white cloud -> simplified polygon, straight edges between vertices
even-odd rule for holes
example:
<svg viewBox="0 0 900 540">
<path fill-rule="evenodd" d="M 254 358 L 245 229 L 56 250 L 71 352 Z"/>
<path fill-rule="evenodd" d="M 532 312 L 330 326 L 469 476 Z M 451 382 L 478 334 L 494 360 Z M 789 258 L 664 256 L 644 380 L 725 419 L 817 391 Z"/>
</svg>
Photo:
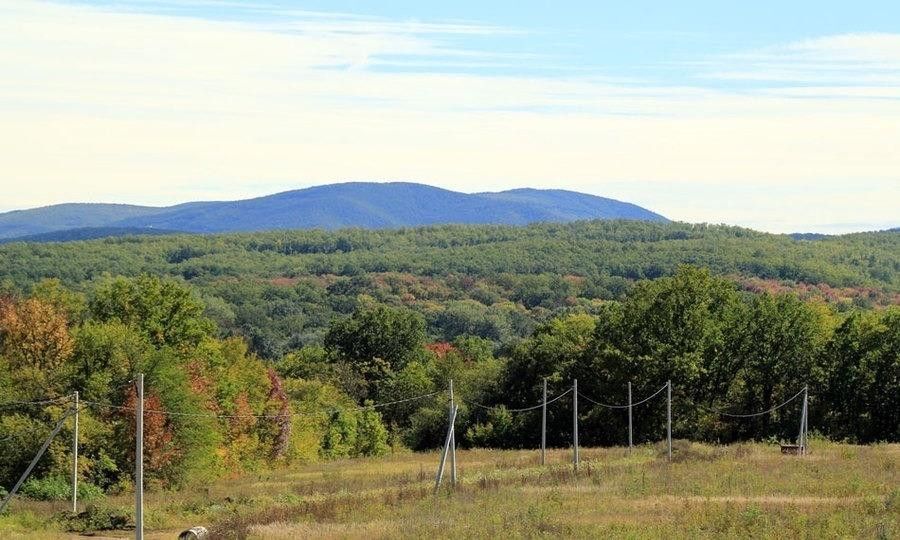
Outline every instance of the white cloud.
<svg viewBox="0 0 900 540">
<path fill-rule="evenodd" d="M 867 84 L 900 85 L 900 34 L 874 33 L 851 33 L 803 40 L 744 53 L 725 55 L 712 65 L 718 69 L 706 74 L 708 78 L 781 82 L 814 83 L 838 82 L 850 85 Z"/>
<path fill-rule="evenodd" d="M 14 0 L 0 0 L 0 170 L 7 209 L 74 200 L 168 203 L 194 199 L 242 197 L 326 182 L 360 179 L 421 181 L 465 191 L 531 186 L 577 189 L 645 204 L 669 217 L 694 221 L 739 222 L 771 230 L 794 230 L 841 222 L 883 223 L 895 219 L 895 202 L 900 199 L 900 103 L 896 88 L 879 84 L 847 90 L 845 84 L 733 91 L 711 88 L 650 85 L 591 76 L 556 78 L 440 73 L 426 68 L 454 62 L 521 62 L 525 58 L 463 48 L 456 37 L 499 34 L 517 31 L 471 23 L 410 23 L 340 14 L 295 13 L 287 23 L 256 25 Z M 400 73 L 375 69 L 399 58 L 421 62 L 423 69 Z M 765 54 L 825 55 L 826 45 L 790 46 Z M 871 199 L 845 193 L 847 182 L 870 189 Z M 894 60 L 868 52 L 873 62 L 889 64 Z"/>
</svg>

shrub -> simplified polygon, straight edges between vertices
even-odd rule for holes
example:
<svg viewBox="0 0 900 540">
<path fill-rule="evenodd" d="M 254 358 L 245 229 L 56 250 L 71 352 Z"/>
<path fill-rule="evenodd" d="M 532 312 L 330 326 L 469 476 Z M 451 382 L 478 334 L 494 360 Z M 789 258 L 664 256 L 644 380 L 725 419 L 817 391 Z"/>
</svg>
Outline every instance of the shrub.
<svg viewBox="0 0 900 540">
<path fill-rule="evenodd" d="M 133 527 L 133 520 L 130 514 L 123 510 L 105 506 L 95 505 L 90 505 L 83 511 L 76 514 L 68 512 L 64 515 L 64 523 L 65 527 L 68 532 L 77 532 L 81 533 L 102 530 L 109 530 L 124 529 Z"/>
<path fill-rule="evenodd" d="M 52 501 L 67 500 L 71 498 L 71 479 L 64 476 L 57 475 L 37 479 L 33 478 L 27 480 L 23 485 L 20 492 L 24 496 L 35 500 Z M 88 501 L 96 500 L 102 498 L 104 495 L 101 488 L 88 482 L 79 482 L 78 489 L 78 494 L 79 500 Z"/>
</svg>

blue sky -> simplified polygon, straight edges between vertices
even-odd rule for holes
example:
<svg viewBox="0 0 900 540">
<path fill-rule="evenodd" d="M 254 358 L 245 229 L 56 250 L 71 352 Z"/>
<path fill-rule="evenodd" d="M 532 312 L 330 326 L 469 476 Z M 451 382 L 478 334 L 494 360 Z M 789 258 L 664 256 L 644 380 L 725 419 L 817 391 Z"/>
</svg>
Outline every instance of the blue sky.
<svg viewBox="0 0 900 540">
<path fill-rule="evenodd" d="M 158 1 L 66 2 L 0 0 L 0 127 L 2 180 L 17 188 L 0 205 L 5 210 L 76 200 L 164 204 L 196 199 L 229 199 L 342 180 L 413 180 L 464 191 L 497 190 L 523 186 L 565 188 L 624 199 L 684 221 L 733 223 L 776 232 L 803 230 L 837 232 L 900 226 L 900 5 L 890 2 L 323 2 Z"/>
</svg>

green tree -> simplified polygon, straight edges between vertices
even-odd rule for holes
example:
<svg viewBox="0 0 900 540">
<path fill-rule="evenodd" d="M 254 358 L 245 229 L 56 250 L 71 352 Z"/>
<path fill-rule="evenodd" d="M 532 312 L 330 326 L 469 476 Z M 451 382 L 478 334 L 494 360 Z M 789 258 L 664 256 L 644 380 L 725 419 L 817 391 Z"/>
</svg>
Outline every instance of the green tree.
<svg viewBox="0 0 900 540">
<path fill-rule="evenodd" d="M 204 305 L 188 288 L 177 282 L 144 275 L 136 278 L 115 278 L 102 283 L 94 292 L 89 304 L 91 313 L 95 319 L 102 321 L 117 321 L 139 329 L 156 347 L 169 346 L 177 347 L 197 345 L 203 338 L 213 333 L 214 328 L 211 322 L 203 317 Z"/>
</svg>

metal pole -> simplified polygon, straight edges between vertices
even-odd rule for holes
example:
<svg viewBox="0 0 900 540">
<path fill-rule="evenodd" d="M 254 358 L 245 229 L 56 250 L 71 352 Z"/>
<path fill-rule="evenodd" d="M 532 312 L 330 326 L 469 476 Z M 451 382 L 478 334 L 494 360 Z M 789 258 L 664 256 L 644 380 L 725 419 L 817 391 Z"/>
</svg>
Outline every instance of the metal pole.
<svg viewBox="0 0 900 540">
<path fill-rule="evenodd" d="M 668 380 L 667 383 L 667 429 L 668 451 L 668 460 L 671 461 L 672 457 L 672 414 L 671 416 L 672 404 L 671 381 L 672 380 Z"/>
<path fill-rule="evenodd" d="M 448 454 L 451 441 L 451 437 L 458 407 L 453 407 L 455 408 L 451 411 L 450 420 L 447 433 L 442 451 L 438 470 L 436 475 L 434 491 L 437 491 L 441 484 L 447 455 Z"/>
<path fill-rule="evenodd" d="M 632 413 L 632 385 L 630 381 L 628 383 L 628 434 L 629 456 L 632 452 L 633 444 L 633 436 Z"/>
<path fill-rule="evenodd" d="M 79 403 L 79 391 L 74 391 L 74 422 L 73 445 L 73 457 L 72 480 L 72 512 L 77 514 L 78 470 L 78 452 L 79 430 L 79 417 L 78 413 Z"/>
<path fill-rule="evenodd" d="M 541 465 L 545 465 L 546 443 L 546 433 L 547 411 L 547 379 L 543 378 L 543 394 L 542 417 L 541 444 Z"/>
<path fill-rule="evenodd" d="M 454 486 L 457 482 L 456 454 L 455 451 L 455 429 L 454 422 L 451 422 L 450 445 L 451 473 L 451 481 Z M 450 378 L 449 385 L 450 407 L 448 418 L 454 415 L 454 406 L 455 408 L 453 385 L 453 380 Z"/>
<path fill-rule="evenodd" d="M 136 518 L 135 527 L 135 540 L 143 540 L 143 436 L 144 384 L 144 374 L 139 374 L 137 380 L 136 426 L 136 442 L 135 485 L 135 514 Z"/>
<path fill-rule="evenodd" d="M 573 468 L 576 474 L 578 470 L 579 460 L 578 423 L 578 400 L 577 379 L 575 379 L 573 385 Z"/>
<path fill-rule="evenodd" d="M 39 460 L 46 451 L 53 439 L 60 430 L 71 412 L 63 415 L 48 438 L 46 440 L 25 471 L 14 486 L 0 504 L 0 513 L 2 513 L 14 495 L 31 472 Z"/>
</svg>

